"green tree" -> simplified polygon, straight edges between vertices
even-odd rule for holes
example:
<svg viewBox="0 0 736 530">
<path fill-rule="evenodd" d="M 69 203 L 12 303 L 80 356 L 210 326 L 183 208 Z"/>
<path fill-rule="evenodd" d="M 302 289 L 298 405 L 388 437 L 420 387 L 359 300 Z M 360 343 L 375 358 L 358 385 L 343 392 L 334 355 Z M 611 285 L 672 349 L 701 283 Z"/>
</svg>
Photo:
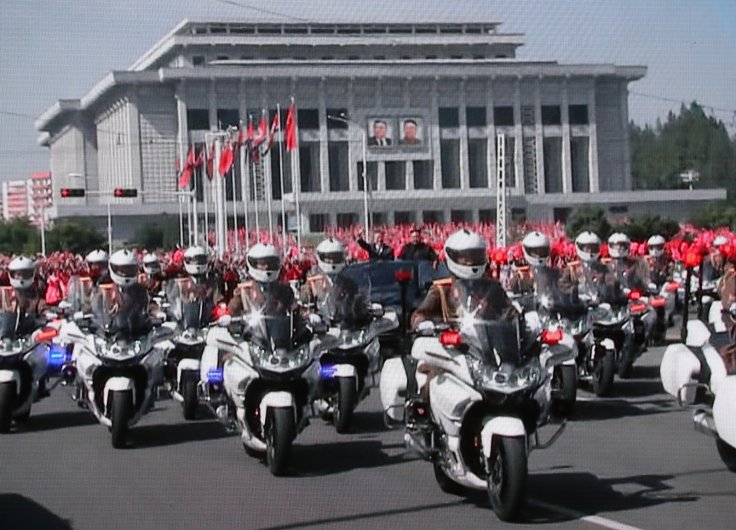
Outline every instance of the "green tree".
<svg viewBox="0 0 736 530">
<path fill-rule="evenodd" d="M 606 217 L 603 209 L 597 206 L 591 205 L 585 205 L 575 210 L 570 217 L 566 225 L 566 233 L 570 239 L 574 239 L 581 231 L 591 231 L 597 234 L 603 241 L 611 234 L 611 226 Z"/>
<path fill-rule="evenodd" d="M 105 244 L 105 237 L 101 234 L 86 220 L 79 218 L 64 218 L 56 221 L 52 229 L 47 232 L 46 240 L 47 252 L 60 251 L 66 250 L 76 253 L 86 254 L 88 252 Z"/>
<path fill-rule="evenodd" d="M 733 205 L 726 201 L 720 201 L 709 205 L 698 212 L 691 218 L 692 224 L 700 228 L 705 228 L 712 229 L 722 227 L 729 227 L 732 229 L 736 228 L 736 206 Z"/>
<path fill-rule="evenodd" d="M 674 236 L 680 231 L 680 226 L 676 221 L 666 218 L 662 219 L 659 215 L 651 216 L 634 217 L 622 223 L 618 223 L 613 226 L 612 231 L 625 233 L 633 241 L 637 241 L 641 242 L 646 241 L 651 235 L 658 234 L 668 239 Z"/>
<path fill-rule="evenodd" d="M 40 249 L 40 236 L 37 228 L 32 225 L 27 217 L 22 218 L 17 218 L 7 221 L 0 221 L 0 253 L 7 254 L 17 254 L 21 253 L 34 254 Z"/>
<path fill-rule="evenodd" d="M 133 240 L 133 244 L 149 250 L 156 250 L 163 249 L 168 250 L 176 247 L 179 242 L 179 229 L 178 220 L 166 215 L 162 215 L 157 219 L 142 225 L 137 229 Z"/>
</svg>

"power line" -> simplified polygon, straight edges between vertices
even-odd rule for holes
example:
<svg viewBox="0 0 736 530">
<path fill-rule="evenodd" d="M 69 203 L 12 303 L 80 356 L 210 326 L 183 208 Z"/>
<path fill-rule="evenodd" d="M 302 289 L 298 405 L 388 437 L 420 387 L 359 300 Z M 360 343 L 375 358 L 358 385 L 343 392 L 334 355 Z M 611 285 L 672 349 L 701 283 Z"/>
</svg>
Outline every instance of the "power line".
<svg viewBox="0 0 736 530">
<path fill-rule="evenodd" d="M 667 102 L 678 103 L 685 103 L 685 99 L 678 99 L 661 96 L 635 91 L 631 90 L 630 94 L 641 97 L 663 101 Z M 736 109 L 732 108 L 731 109 L 718 107 L 698 102 L 697 100 L 694 100 L 700 107 L 714 111 L 724 112 L 729 113 L 736 113 Z"/>
</svg>

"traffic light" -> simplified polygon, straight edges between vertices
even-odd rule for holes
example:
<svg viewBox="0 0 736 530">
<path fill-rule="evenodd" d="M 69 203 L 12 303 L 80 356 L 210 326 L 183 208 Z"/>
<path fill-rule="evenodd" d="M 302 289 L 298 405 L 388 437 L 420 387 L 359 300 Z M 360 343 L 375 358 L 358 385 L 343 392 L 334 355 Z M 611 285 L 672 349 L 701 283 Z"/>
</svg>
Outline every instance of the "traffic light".
<svg viewBox="0 0 736 530">
<path fill-rule="evenodd" d="M 85 189 L 81 188 L 61 188 L 60 194 L 62 198 L 66 198 L 85 197 Z"/>
<path fill-rule="evenodd" d="M 132 189 L 114 188 L 114 196 L 117 198 L 132 198 L 137 197 L 137 189 Z"/>
</svg>

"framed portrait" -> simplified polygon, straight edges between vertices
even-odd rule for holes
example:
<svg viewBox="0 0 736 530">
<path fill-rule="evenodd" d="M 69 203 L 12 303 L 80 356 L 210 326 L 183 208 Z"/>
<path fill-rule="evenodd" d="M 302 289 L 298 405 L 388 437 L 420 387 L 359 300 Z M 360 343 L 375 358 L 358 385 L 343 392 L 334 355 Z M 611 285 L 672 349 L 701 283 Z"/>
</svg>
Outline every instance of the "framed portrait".
<svg viewBox="0 0 736 530">
<path fill-rule="evenodd" d="M 367 144 L 370 149 L 383 149 L 393 147 L 396 141 L 394 126 L 394 119 L 386 117 L 371 117 L 367 119 L 367 129 L 368 135 Z"/>
<path fill-rule="evenodd" d="M 399 145 L 407 147 L 421 147 L 425 145 L 424 132 L 424 123 L 422 118 L 415 116 L 406 116 L 399 119 Z"/>
</svg>

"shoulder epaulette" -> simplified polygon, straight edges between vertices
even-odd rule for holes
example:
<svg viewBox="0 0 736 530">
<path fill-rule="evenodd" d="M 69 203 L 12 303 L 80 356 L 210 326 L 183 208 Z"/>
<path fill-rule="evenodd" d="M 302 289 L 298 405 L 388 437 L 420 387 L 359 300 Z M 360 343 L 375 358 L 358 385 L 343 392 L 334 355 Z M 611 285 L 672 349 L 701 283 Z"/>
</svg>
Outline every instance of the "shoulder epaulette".
<svg viewBox="0 0 736 530">
<path fill-rule="evenodd" d="M 523 266 L 517 267 L 517 272 L 526 272 L 530 270 L 530 266 L 527 265 Z"/>
<path fill-rule="evenodd" d="M 447 286 L 451 286 L 453 282 L 451 278 L 444 278 L 433 281 L 433 285 L 442 287 Z"/>
<path fill-rule="evenodd" d="M 321 280 L 323 276 L 319 275 L 315 275 L 317 276 L 313 276 L 307 277 L 307 281 L 310 282 L 316 282 Z"/>
<path fill-rule="evenodd" d="M 612 262 L 613 260 L 609 257 L 605 257 L 601 258 L 601 263 L 603 263 L 607 264 Z"/>
</svg>

